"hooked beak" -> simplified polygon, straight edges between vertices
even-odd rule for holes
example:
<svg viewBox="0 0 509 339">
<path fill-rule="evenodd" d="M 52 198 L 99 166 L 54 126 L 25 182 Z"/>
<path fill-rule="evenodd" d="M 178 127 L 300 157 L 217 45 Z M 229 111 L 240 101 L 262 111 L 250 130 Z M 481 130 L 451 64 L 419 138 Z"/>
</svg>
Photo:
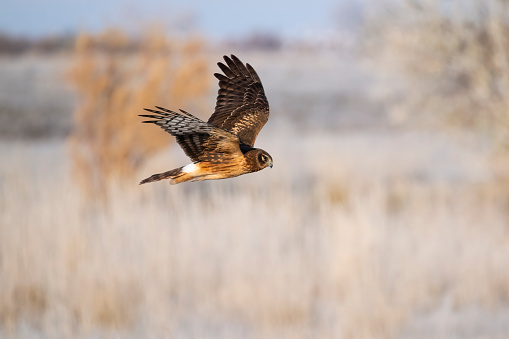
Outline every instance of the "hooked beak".
<svg viewBox="0 0 509 339">
<path fill-rule="evenodd" d="M 273 161 L 271 160 L 269 165 L 271 169 L 273 166 Z"/>
</svg>

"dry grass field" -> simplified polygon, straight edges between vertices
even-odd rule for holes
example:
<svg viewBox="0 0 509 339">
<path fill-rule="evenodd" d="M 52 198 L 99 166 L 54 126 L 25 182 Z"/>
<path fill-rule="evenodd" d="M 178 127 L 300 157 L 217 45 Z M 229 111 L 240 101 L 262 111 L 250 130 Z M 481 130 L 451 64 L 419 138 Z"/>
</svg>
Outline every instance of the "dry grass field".
<svg viewBox="0 0 509 339">
<path fill-rule="evenodd" d="M 256 142 L 274 157 L 274 168 L 234 179 L 169 186 L 166 181 L 138 187 L 139 178 L 187 163 L 184 153 L 174 144 L 160 149 L 134 169 L 132 178 L 113 173 L 107 181 L 108 203 L 93 203 L 76 178 L 72 149 L 67 138 L 3 138 L 0 144 L 0 338 L 447 338 L 506 338 L 509 331 L 509 270 L 508 185 L 493 164 L 493 152 L 482 135 L 472 132 L 451 135 L 443 130 L 392 125 L 386 102 L 372 96 L 370 86 L 375 75 L 364 73 L 354 57 L 315 52 L 234 52 L 253 65 L 262 78 L 271 106 L 271 118 Z M 79 93 L 62 84 L 73 61 L 64 56 L 1 58 L 0 72 L 12 78 L 0 77 L 1 89 L 29 75 L 43 83 L 54 83 L 53 88 L 37 87 L 29 94 L 39 99 L 39 120 L 52 119 L 48 107 L 61 107 L 58 119 L 70 122 L 73 110 L 79 109 Z M 207 103 L 198 116 L 205 117 L 211 112 L 216 89 L 212 87 L 199 98 Z M 224 52 L 207 51 L 206 64 L 213 65 Z M 15 106 L 16 100 L 3 98 L 4 107 Z M 150 133 L 165 133 L 140 123 L 139 129 L 152 129 Z M 57 91 L 66 103 L 56 106 Z M 20 104 L 31 99 L 19 97 Z"/>
<path fill-rule="evenodd" d="M 273 170 L 228 181 L 170 187 L 167 183 L 141 187 L 135 182 L 114 188 L 109 210 L 91 210 L 69 173 L 64 147 L 56 143 L 39 144 L 15 143 L 2 144 L 0 241 L 1 273 L 0 312 L 3 337 L 70 337 L 265 338 L 331 338 L 344 337 L 367 338 L 504 338 L 508 330 L 509 254 L 505 189 L 488 182 L 405 178 L 403 174 L 388 173 L 386 178 L 372 178 L 372 168 L 391 169 L 392 151 L 385 150 L 387 159 L 364 164 L 349 152 L 356 148 L 367 158 L 371 151 L 382 152 L 388 145 L 373 147 L 377 140 L 358 141 L 367 137 L 349 135 L 341 137 L 315 137 L 310 146 L 303 139 L 290 148 L 282 141 L 267 142 L 279 161 Z M 165 157 L 155 162 L 154 169 L 168 162 Z M 408 162 L 412 159 L 408 152 L 399 161 Z M 297 135 L 286 134 L 284 140 L 298 139 Z M 404 137 L 390 146 L 413 140 Z M 342 165 L 342 161 L 356 161 L 355 166 Z M 336 150 L 337 143 L 351 143 Z"/>
</svg>

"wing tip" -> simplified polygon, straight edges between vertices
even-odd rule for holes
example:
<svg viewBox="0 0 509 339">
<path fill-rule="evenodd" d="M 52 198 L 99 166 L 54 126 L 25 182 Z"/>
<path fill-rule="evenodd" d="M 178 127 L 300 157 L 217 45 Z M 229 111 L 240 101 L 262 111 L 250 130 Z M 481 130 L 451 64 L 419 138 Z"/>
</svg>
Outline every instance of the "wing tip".
<svg viewBox="0 0 509 339">
<path fill-rule="evenodd" d="M 226 65 L 222 62 L 217 63 L 218 67 L 223 71 L 225 75 L 218 73 L 213 74 L 217 79 L 226 81 L 233 77 L 238 76 L 248 76 L 253 80 L 261 84 L 261 80 L 257 73 L 252 66 L 248 63 L 243 63 L 236 55 L 232 54 L 230 56 L 224 55 L 223 58 L 226 63 Z"/>
<path fill-rule="evenodd" d="M 146 118 L 156 119 L 160 120 L 164 118 L 165 117 L 155 115 L 151 115 L 141 114 L 142 115 L 138 115 L 138 116 Z"/>
<path fill-rule="evenodd" d="M 143 108 L 143 110 L 144 110 L 151 113 L 158 114 L 158 118 L 162 118 L 164 116 L 168 116 L 168 114 L 159 110 L 156 110 L 148 108 Z M 157 106 L 156 107 L 157 109 Z"/>
<path fill-rule="evenodd" d="M 161 113 L 165 112 L 168 113 L 174 113 L 174 112 L 168 109 L 164 108 L 160 106 L 155 106 L 158 110 L 162 111 Z"/>
</svg>

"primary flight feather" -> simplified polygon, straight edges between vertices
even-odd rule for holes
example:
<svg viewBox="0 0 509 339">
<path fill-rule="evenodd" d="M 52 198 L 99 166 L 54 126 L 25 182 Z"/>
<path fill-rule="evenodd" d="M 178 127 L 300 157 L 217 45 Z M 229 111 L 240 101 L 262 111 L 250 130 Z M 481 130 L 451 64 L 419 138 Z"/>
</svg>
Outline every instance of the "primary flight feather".
<svg viewBox="0 0 509 339">
<path fill-rule="evenodd" d="M 140 184 L 167 179 L 171 179 L 170 184 L 176 184 L 188 181 L 194 181 L 229 178 L 261 170 L 267 167 L 272 167 L 273 163 L 272 157 L 265 151 L 253 147 L 258 134 L 269 118 L 269 105 L 260 79 L 255 70 L 248 64 L 244 64 L 235 55 L 223 56 L 226 64 L 219 62 L 218 65 L 224 74 L 217 73 L 213 74 L 219 81 L 219 90 L 215 110 L 207 122 L 203 121 L 189 113 L 182 110 L 176 112 L 156 106 L 157 109 L 144 109 L 152 115 L 139 115 L 153 119 L 143 122 L 156 124 L 175 137 L 178 143 L 192 162 L 191 164 L 146 178 Z"/>
</svg>

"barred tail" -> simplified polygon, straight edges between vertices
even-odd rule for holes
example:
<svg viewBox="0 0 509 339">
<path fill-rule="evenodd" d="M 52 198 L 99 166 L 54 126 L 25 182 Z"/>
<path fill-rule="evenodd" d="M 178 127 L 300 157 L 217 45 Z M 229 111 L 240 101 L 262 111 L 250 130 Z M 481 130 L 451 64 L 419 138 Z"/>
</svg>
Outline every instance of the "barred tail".
<svg viewBox="0 0 509 339">
<path fill-rule="evenodd" d="M 182 167 L 181 167 L 163 173 L 155 174 L 145 179 L 140 182 L 140 185 L 143 184 L 151 182 L 158 181 L 169 178 L 173 179 L 183 174 L 185 172 L 182 172 Z"/>
</svg>

